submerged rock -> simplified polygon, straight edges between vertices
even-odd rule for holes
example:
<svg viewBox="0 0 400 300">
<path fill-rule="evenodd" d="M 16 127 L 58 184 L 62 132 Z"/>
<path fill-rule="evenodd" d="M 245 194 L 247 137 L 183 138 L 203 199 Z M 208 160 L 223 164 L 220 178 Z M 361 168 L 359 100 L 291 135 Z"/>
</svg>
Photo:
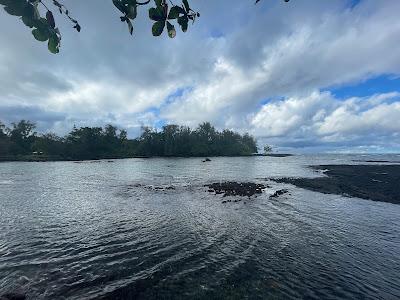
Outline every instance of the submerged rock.
<svg viewBox="0 0 400 300">
<path fill-rule="evenodd" d="M 250 197 L 256 194 L 262 194 L 263 190 L 267 188 L 265 185 L 248 182 L 243 183 L 233 182 L 225 182 L 221 183 L 215 183 L 204 186 L 209 188 L 208 191 L 217 194 L 221 194 L 225 197 L 230 196 L 245 196 Z M 234 201 L 237 202 L 239 201 Z"/>
<path fill-rule="evenodd" d="M 280 196 L 289 192 L 287 189 L 281 189 L 283 190 L 279 190 L 274 193 L 274 194 L 269 197 L 270 199 L 272 198 L 276 198 Z"/>
<path fill-rule="evenodd" d="M 177 189 L 173 186 L 172 185 L 168 186 L 146 186 L 145 188 L 152 190 L 161 191 L 173 190 Z"/>
</svg>

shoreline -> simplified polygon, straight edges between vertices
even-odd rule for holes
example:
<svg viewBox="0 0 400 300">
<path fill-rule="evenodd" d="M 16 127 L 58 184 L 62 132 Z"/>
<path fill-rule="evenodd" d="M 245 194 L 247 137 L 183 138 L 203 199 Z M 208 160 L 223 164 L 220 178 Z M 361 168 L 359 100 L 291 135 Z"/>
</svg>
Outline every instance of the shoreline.
<svg viewBox="0 0 400 300">
<path fill-rule="evenodd" d="M 281 183 L 286 183 L 295 185 L 297 187 L 325 194 L 335 194 L 349 197 L 353 197 L 381 202 L 386 202 L 396 204 L 400 204 L 400 164 L 390 165 L 329 165 L 309 166 L 314 170 L 323 172 L 326 176 L 313 178 L 280 178 L 271 180 Z"/>
<path fill-rule="evenodd" d="M 68 158 L 53 156 L 34 156 L 28 155 L 30 156 L 22 156 L 8 157 L 6 158 L 0 157 L 0 163 L 5 162 L 80 162 L 91 161 L 114 160 L 120 160 L 134 158 L 141 158 L 146 159 L 151 157 L 141 156 L 118 157 L 114 157 L 88 158 L 81 158 L 83 159 L 75 158 Z"/>
<path fill-rule="evenodd" d="M 81 162 L 90 161 L 113 160 L 118 160 L 140 158 L 140 159 L 163 158 L 196 158 L 203 159 L 208 156 L 141 156 L 140 155 L 121 157 L 117 157 L 109 156 L 111 157 L 88 158 L 68 158 L 56 156 L 50 156 L 42 155 L 44 156 L 28 155 L 24 155 L 22 156 L 16 156 L 0 157 L 0 163 L 5 162 Z M 238 157 L 261 157 L 259 156 L 278 157 L 276 158 L 292 156 L 295 154 L 250 154 L 248 155 L 236 155 L 230 156 L 226 155 L 218 156 L 209 156 L 210 158 L 217 157 L 227 157 L 231 158 Z"/>
<path fill-rule="evenodd" d="M 290 157 L 295 155 L 296 154 L 282 153 L 271 153 L 267 154 L 253 154 L 253 156 L 262 157 Z"/>
</svg>

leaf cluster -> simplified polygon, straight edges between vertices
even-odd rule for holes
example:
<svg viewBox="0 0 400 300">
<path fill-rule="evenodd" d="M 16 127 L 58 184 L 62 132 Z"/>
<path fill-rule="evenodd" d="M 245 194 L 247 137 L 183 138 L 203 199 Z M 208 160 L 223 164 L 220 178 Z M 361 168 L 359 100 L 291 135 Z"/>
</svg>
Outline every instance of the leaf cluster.
<svg viewBox="0 0 400 300">
<path fill-rule="evenodd" d="M 174 38 L 176 35 L 176 30 L 173 22 L 176 22 L 183 32 L 186 32 L 190 21 L 194 22 L 200 14 L 191 9 L 188 0 L 182 0 L 181 6 L 175 5 L 171 2 L 170 5 L 164 0 L 154 0 L 154 7 L 151 7 L 148 12 L 150 20 L 154 21 L 152 28 L 152 32 L 153 36 L 160 36 L 164 31 L 166 27 L 169 38 Z M 144 2 L 140 2 L 136 0 L 112 0 L 115 7 L 123 14 L 120 18 L 121 21 L 127 23 L 129 32 L 132 36 L 133 32 L 133 20 L 135 20 L 138 15 L 138 7 L 150 4 L 150 0 Z"/>
<path fill-rule="evenodd" d="M 188 0 L 182 0 L 181 5 L 176 5 L 170 0 L 142 0 L 143 2 L 136 0 L 112 0 L 113 5 L 122 13 L 120 20 L 126 23 L 130 34 L 132 35 L 134 30 L 133 21 L 138 17 L 138 8 L 153 3 L 153 7 L 148 10 L 148 17 L 154 22 L 152 26 L 152 32 L 153 36 L 161 36 L 166 27 L 167 35 L 173 39 L 176 35 L 175 25 L 179 26 L 183 32 L 187 32 L 190 22 L 194 23 L 200 15 L 191 8 Z M 4 5 L 4 10 L 9 14 L 15 16 L 20 17 L 25 25 L 32 29 L 32 33 L 35 39 L 42 42 L 47 42 L 49 51 L 53 53 L 59 53 L 61 42 L 61 35 L 60 31 L 56 25 L 53 13 L 46 4 L 45 2 L 51 3 L 60 13 L 65 15 L 73 24 L 73 27 L 80 33 L 81 27 L 77 20 L 71 17 L 68 9 L 60 2 L 63 0 L 0 0 L 0 5 Z M 39 4 L 45 8 L 46 13 L 42 16 L 38 8 Z M 262 0 L 256 0 L 256 4 Z M 284 0 L 286 3 L 290 0 Z"/>
<path fill-rule="evenodd" d="M 28 27 L 32 29 L 32 34 L 36 40 L 43 42 L 47 42 L 49 51 L 54 54 L 59 53 L 61 42 L 61 34 L 56 25 L 53 13 L 41 0 L 0 0 L 0 5 L 4 5 L 4 10 L 9 14 L 15 16 L 20 17 L 23 23 Z M 62 4 L 55 0 L 52 0 L 52 4 L 58 8 L 61 14 L 65 14 L 74 24 L 74 28 L 79 32 L 81 28 L 77 21 L 69 16 L 69 11 Z M 40 3 L 45 8 L 46 12 L 44 16 L 41 15 L 39 8 Z"/>
</svg>

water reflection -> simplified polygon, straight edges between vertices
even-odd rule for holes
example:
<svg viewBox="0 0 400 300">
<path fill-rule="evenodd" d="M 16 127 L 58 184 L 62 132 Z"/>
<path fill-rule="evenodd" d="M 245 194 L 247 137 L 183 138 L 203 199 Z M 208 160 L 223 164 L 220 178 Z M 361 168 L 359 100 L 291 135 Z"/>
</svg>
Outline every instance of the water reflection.
<svg viewBox="0 0 400 300">
<path fill-rule="evenodd" d="M 302 298 L 394 299 L 399 297 L 400 249 L 400 208 L 396 205 L 315 193 L 272 182 L 274 189 L 288 188 L 291 193 L 273 200 L 269 199 L 270 191 L 251 201 L 223 205 L 220 198 L 207 192 L 204 184 L 221 180 L 265 182 L 263 178 L 274 176 L 319 176 L 305 166 L 309 164 L 351 162 L 355 156 L 335 156 L 317 157 L 305 156 L 281 158 L 213 158 L 211 163 L 204 164 L 198 159 L 176 159 L 128 160 L 94 164 L 54 163 L 0 163 L 0 182 L 9 182 L 0 186 L 0 293 L 17 288 L 26 291 L 30 299 L 172 299 L 186 298 L 203 299 L 282 298 Z M 157 186 L 175 188 L 159 190 Z"/>
</svg>

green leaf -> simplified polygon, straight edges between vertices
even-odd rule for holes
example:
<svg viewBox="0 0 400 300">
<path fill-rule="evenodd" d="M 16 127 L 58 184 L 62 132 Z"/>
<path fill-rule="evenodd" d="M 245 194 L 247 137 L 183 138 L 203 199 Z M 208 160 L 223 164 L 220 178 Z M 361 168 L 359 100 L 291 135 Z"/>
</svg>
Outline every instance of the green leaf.
<svg viewBox="0 0 400 300">
<path fill-rule="evenodd" d="M 132 22 L 128 19 L 126 19 L 126 21 L 128 25 L 128 29 L 131 35 L 133 34 L 133 27 Z"/>
<path fill-rule="evenodd" d="M 31 18 L 24 16 L 22 16 L 22 20 L 23 22 L 26 26 L 31 28 L 34 27 L 34 22 Z"/>
<path fill-rule="evenodd" d="M 127 16 L 130 19 L 135 19 L 137 16 L 137 6 L 135 5 L 128 5 L 127 10 L 128 11 Z"/>
<path fill-rule="evenodd" d="M 39 41 L 44 42 L 48 40 L 49 39 L 49 35 L 47 31 L 37 28 L 33 30 L 32 29 L 32 33 L 35 39 Z"/>
<path fill-rule="evenodd" d="M 34 6 L 30 4 L 29 4 L 23 9 L 23 13 L 22 17 L 24 17 L 31 18 L 31 19 L 35 18 L 35 13 Z"/>
<path fill-rule="evenodd" d="M 150 8 L 149 11 L 149 18 L 154 21 L 161 21 L 165 20 L 165 18 L 163 12 L 161 7 L 161 9 L 157 8 Z"/>
<path fill-rule="evenodd" d="M 162 6 L 162 0 L 155 0 L 156 6 L 159 8 L 163 7 Z"/>
<path fill-rule="evenodd" d="M 154 23 L 152 27 L 152 32 L 153 36 L 160 36 L 162 33 L 164 29 L 165 25 L 165 21 L 158 21 Z"/>
<path fill-rule="evenodd" d="M 124 3 L 128 5 L 136 6 L 137 5 L 137 1 L 135 0 L 124 0 Z"/>
<path fill-rule="evenodd" d="M 54 17 L 51 11 L 47 11 L 46 14 L 46 18 L 48 22 L 49 25 L 53 28 L 55 28 L 55 22 Z"/>
<path fill-rule="evenodd" d="M 115 7 L 119 10 L 124 14 L 127 14 L 128 13 L 126 8 L 122 3 L 120 0 L 112 0 Z"/>
<path fill-rule="evenodd" d="M 32 6 L 33 8 L 33 19 L 36 20 L 40 19 L 40 12 L 39 12 L 37 4 L 36 4 Z"/>
<path fill-rule="evenodd" d="M 167 22 L 167 25 L 168 35 L 170 38 L 174 38 L 176 35 L 176 31 L 174 26 L 169 22 Z"/>
<path fill-rule="evenodd" d="M 188 1 L 186 0 L 184 0 L 182 1 L 184 5 L 187 12 L 191 11 L 190 10 L 190 7 Z"/>
<path fill-rule="evenodd" d="M 75 28 L 79 33 L 81 31 L 81 27 L 77 22 L 76 25 L 72 28 Z"/>
<path fill-rule="evenodd" d="M 178 24 L 180 25 L 183 32 L 186 32 L 188 28 L 188 21 L 189 21 L 187 17 L 185 16 L 181 17 L 179 17 L 178 20 Z"/>
<path fill-rule="evenodd" d="M 39 13 L 37 9 L 37 5 L 32 5 L 30 4 L 25 7 L 24 12 L 21 19 L 25 25 L 31 28 L 34 27 L 35 23 L 35 20 L 39 19 L 40 17 Z"/>
<path fill-rule="evenodd" d="M 48 48 L 51 53 L 55 54 L 59 53 L 60 40 L 56 34 L 55 34 L 51 36 L 50 37 L 48 43 Z"/>
<path fill-rule="evenodd" d="M 178 18 L 180 14 L 185 14 L 185 12 L 181 7 L 177 6 L 173 6 L 170 10 L 168 17 L 168 19 L 176 19 Z"/>
<path fill-rule="evenodd" d="M 18 0 L 15 0 L 15 2 L 11 2 L 7 4 L 8 5 L 4 7 L 4 9 L 8 14 L 16 16 L 22 16 L 24 15 L 24 11 L 29 4 L 27 2 Z"/>
</svg>

